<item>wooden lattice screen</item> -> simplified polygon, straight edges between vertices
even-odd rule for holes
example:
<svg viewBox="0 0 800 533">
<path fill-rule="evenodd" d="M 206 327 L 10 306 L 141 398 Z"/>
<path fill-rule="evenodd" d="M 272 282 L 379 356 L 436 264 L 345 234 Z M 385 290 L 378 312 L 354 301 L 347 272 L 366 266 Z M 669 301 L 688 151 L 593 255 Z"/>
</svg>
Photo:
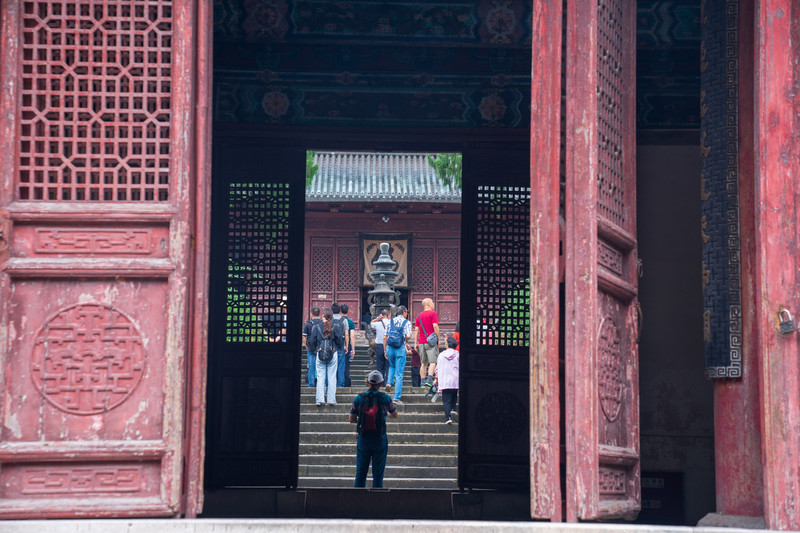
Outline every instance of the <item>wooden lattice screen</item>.
<svg viewBox="0 0 800 533">
<path fill-rule="evenodd" d="M 21 126 L 19 168 L 16 196 L 18 200 L 81 201 L 165 201 L 169 199 L 172 50 L 172 2 L 165 0 L 98 1 L 88 2 L 42 0 L 23 2 L 22 41 Z"/>
</svg>

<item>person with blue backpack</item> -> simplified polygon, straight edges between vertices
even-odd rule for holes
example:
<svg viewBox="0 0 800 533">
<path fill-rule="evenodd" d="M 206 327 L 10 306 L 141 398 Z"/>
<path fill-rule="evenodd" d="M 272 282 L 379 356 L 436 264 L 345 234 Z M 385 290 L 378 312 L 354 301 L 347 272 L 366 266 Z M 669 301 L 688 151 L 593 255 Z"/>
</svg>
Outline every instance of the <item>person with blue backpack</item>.
<svg viewBox="0 0 800 533">
<path fill-rule="evenodd" d="M 402 405 L 401 396 L 402 398 L 403 376 L 404 370 L 406 363 L 407 353 L 406 344 L 410 340 L 412 332 L 411 328 L 411 324 L 407 319 L 408 312 L 406 307 L 401 305 L 397 307 L 397 314 L 390 322 L 386 333 L 384 337 L 384 349 L 389 362 L 388 376 L 386 380 L 386 389 L 387 393 L 396 384 L 393 400 L 395 404 Z"/>
<path fill-rule="evenodd" d="M 366 380 L 369 390 L 357 395 L 352 404 L 349 416 L 349 422 L 357 424 L 357 447 L 355 487 L 365 487 L 370 463 L 372 461 L 373 488 L 382 488 L 386 461 L 388 454 L 388 437 L 386 429 L 386 417 L 396 418 L 398 413 L 389 395 L 379 391 L 383 381 L 383 375 L 378 371 L 374 370 L 369 373 Z"/>
</svg>

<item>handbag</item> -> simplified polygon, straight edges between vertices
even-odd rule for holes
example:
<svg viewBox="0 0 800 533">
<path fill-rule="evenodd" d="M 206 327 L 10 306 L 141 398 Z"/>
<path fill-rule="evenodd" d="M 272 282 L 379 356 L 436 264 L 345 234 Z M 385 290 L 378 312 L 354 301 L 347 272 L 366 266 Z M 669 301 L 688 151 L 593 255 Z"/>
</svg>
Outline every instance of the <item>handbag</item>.
<svg viewBox="0 0 800 533">
<path fill-rule="evenodd" d="M 423 333 L 426 337 L 426 343 L 431 347 L 438 347 L 439 341 L 437 334 L 435 332 L 429 335 L 427 333 L 423 323 L 420 319 L 420 325 L 422 329 Z"/>
</svg>

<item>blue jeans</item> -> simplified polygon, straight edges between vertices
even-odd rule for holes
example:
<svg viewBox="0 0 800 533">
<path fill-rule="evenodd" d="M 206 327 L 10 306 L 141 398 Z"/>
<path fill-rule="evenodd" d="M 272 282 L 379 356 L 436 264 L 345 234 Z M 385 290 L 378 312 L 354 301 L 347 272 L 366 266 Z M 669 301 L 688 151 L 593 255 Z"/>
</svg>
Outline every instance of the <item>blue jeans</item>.
<svg viewBox="0 0 800 533">
<path fill-rule="evenodd" d="M 339 363 L 337 370 L 337 387 L 345 387 L 345 367 L 346 366 L 345 359 L 345 349 L 341 349 L 337 351 L 338 356 L 337 359 Z"/>
<path fill-rule="evenodd" d="M 307 362 L 308 366 L 307 377 L 307 383 L 309 387 L 315 387 L 316 383 L 316 353 L 307 350 Z"/>
<path fill-rule="evenodd" d="M 402 395 L 403 375 L 406 363 L 407 357 L 405 346 L 395 348 L 387 345 L 387 353 L 389 361 L 389 376 L 386 383 L 395 385 L 395 391 L 393 400 L 400 400 Z"/>
<path fill-rule="evenodd" d="M 373 488 L 382 488 L 384 473 L 388 451 L 388 434 L 383 435 L 365 436 L 358 435 L 357 446 L 356 470 L 355 487 L 366 487 L 366 479 L 370 463 L 372 460 Z"/>
<path fill-rule="evenodd" d="M 318 379 L 316 385 L 316 403 L 321 403 L 336 404 L 336 388 L 337 357 L 335 353 L 333 359 L 328 365 L 318 360 L 316 362 L 316 371 Z M 326 376 L 327 378 L 327 392 L 326 389 Z"/>
</svg>

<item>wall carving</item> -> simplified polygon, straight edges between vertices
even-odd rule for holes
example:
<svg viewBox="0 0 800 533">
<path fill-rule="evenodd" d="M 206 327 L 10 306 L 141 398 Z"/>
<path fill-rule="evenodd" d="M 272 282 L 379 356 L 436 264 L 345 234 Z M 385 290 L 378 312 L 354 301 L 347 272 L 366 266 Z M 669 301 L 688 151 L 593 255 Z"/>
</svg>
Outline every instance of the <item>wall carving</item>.
<svg viewBox="0 0 800 533">
<path fill-rule="evenodd" d="M 601 468 L 599 471 L 599 490 L 600 494 L 611 495 L 626 495 L 626 488 L 627 476 L 624 471 L 612 470 Z"/>
<path fill-rule="evenodd" d="M 620 339 L 620 329 L 611 317 L 607 317 L 602 320 L 598 337 L 598 391 L 601 408 L 604 415 L 609 422 L 614 422 L 619 415 L 626 386 L 622 359 Z"/>
<path fill-rule="evenodd" d="M 51 494 L 56 495 L 65 494 L 72 495 L 102 493 L 131 493 L 143 490 L 144 477 L 139 467 L 114 467 L 110 466 L 96 467 L 50 467 L 46 468 L 33 468 L 24 470 L 21 483 L 21 490 L 22 494 L 39 495 Z"/>
<path fill-rule="evenodd" d="M 111 230 L 89 229 L 41 228 L 37 228 L 35 232 L 35 241 L 34 250 L 38 253 L 83 254 L 147 254 L 151 253 L 152 232 L 148 230 Z"/>
<path fill-rule="evenodd" d="M 146 356 L 140 332 L 132 320 L 119 310 L 111 306 L 103 304 L 77 304 L 63 309 L 47 320 L 37 332 L 31 360 L 31 374 L 35 386 L 47 401 L 55 407 L 67 413 L 78 415 L 89 415 L 107 412 L 124 402 L 139 385 L 145 370 Z"/>
</svg>

